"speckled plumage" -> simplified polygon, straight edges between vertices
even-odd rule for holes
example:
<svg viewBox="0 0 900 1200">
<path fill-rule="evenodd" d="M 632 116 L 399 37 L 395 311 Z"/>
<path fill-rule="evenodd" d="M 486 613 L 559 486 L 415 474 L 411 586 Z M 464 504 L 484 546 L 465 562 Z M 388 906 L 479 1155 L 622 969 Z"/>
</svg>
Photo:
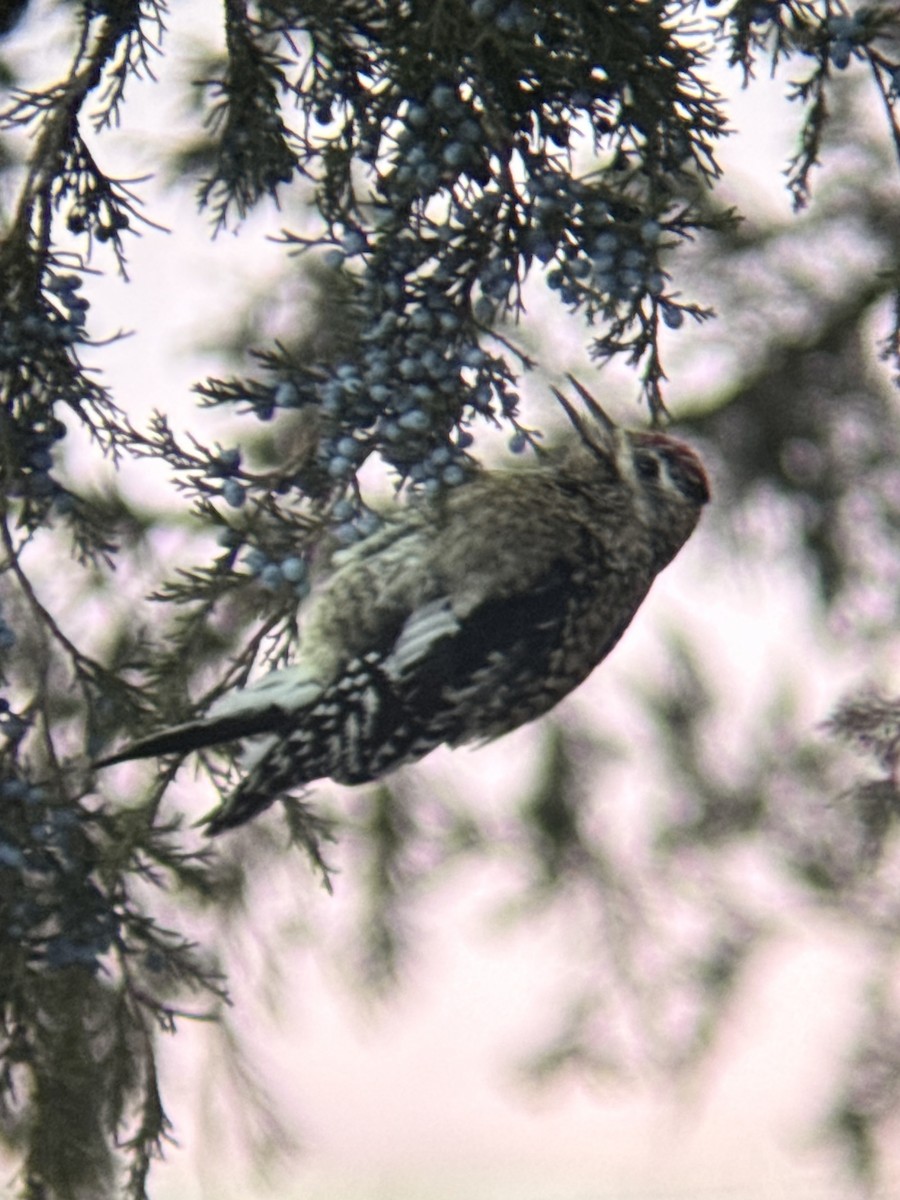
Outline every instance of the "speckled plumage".
<svg viewBox="0 0 900 1200">
<path fill-rule="evenodd" d="M 493 739 L 545 713 L 583 681 L 618 641 L 657 576 L 691 535 L 709 493 L 701 462 L 689 448 L 661 433 L 618 431 L 583 391 L 595 419 L 588 425 L 566 405 L 582 439 L 566 454 L 523 469 L 486 471 L 433 501 L 416 501 L 399 510 L 372 536 L 335 556 L 332 573 L 307 606 L 299 661 L 218 702 L 206 717 L 144 739 L 105 761 L 177 752 L 261 734 L 247 758 L 247 775 L 209 824 L 211 833 L 235 826 L 255 815 L 288 789 L 325 777 L 352 784 L 372 780 L 444 743 L 454 746 Z"/>
</svg>

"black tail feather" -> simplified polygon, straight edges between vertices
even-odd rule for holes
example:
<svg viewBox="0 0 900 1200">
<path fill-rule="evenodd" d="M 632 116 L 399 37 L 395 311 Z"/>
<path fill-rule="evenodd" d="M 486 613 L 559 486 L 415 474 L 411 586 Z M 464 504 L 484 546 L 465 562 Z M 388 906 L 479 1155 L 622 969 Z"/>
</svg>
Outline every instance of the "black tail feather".
<svg viewBox="0 0 900 1200">
<path fill-rule="evenodd" d="M 158 731 L 134 742 L 113 754 L 96 761 L 91 765 L 98 769 L 128 760 L 173 754 L 185 755 L 191 751 L 228 742 L 255 735 L 276 732 L 285 725 L 285 716 L 282 710 L 273 707 L 254 713 L 242 713 L 190 722 Z"/>
</svg>

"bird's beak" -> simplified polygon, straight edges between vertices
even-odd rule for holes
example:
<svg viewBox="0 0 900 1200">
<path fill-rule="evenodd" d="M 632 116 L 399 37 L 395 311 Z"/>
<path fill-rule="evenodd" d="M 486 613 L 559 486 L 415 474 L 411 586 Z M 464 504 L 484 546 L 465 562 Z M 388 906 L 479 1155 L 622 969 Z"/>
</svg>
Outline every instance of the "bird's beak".
<svg viewBox="0 0 900 1200">
<path fill-rule="evenodd" d="M 582 415 L 572 404 L 563 393 L 556 388 L 552 388 L 553 393 L 581 438 L 589 448 L 601 456 L 615 463 L 618 438 L 618 428 L 598 402 L 573 375 L 566 376 L 583 402 L 592 419 L 591 423 L 586 423 Z"/>
</svg>

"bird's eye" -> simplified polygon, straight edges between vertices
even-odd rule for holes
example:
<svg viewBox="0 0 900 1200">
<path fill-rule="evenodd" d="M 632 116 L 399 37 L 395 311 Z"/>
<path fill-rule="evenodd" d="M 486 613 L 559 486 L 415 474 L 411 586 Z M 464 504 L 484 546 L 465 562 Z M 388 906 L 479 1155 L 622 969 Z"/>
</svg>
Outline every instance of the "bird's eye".
<svg viewBox="0 0 900 1200">
<path fill-rule="evenodd" d="M 647 454 L 639 454 L 635 456 L 635 468 L 639 477 L 645 480 L 655 480 L 659 478 L 660 470 L 659 460 L 656 456 Z"/>
<path fill-rule="evenodd" d="M 710 498 L 709 484 L 703 469 L 692 455 L 681 453 L 667 457 L 667 467 L 669 475 L 674 484 L 685 498 L 698 505 L 705 504 Z"/>
</svg>

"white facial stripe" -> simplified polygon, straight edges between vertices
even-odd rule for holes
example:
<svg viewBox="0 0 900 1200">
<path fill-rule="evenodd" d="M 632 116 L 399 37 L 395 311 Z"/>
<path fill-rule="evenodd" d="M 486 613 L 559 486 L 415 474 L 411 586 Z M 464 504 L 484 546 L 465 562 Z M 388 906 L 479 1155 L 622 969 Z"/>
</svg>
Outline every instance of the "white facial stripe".
<svg viewBox="0 0 900 1200">
<path fill-rule="evenodd" d="M 634 446 L 622 430 L 617 428 L 613 433 L 615 464 L 621 478 L 635 491 L 639 490 L 639 480 L 636 470 L 634 459 Z"/>
</svg>

